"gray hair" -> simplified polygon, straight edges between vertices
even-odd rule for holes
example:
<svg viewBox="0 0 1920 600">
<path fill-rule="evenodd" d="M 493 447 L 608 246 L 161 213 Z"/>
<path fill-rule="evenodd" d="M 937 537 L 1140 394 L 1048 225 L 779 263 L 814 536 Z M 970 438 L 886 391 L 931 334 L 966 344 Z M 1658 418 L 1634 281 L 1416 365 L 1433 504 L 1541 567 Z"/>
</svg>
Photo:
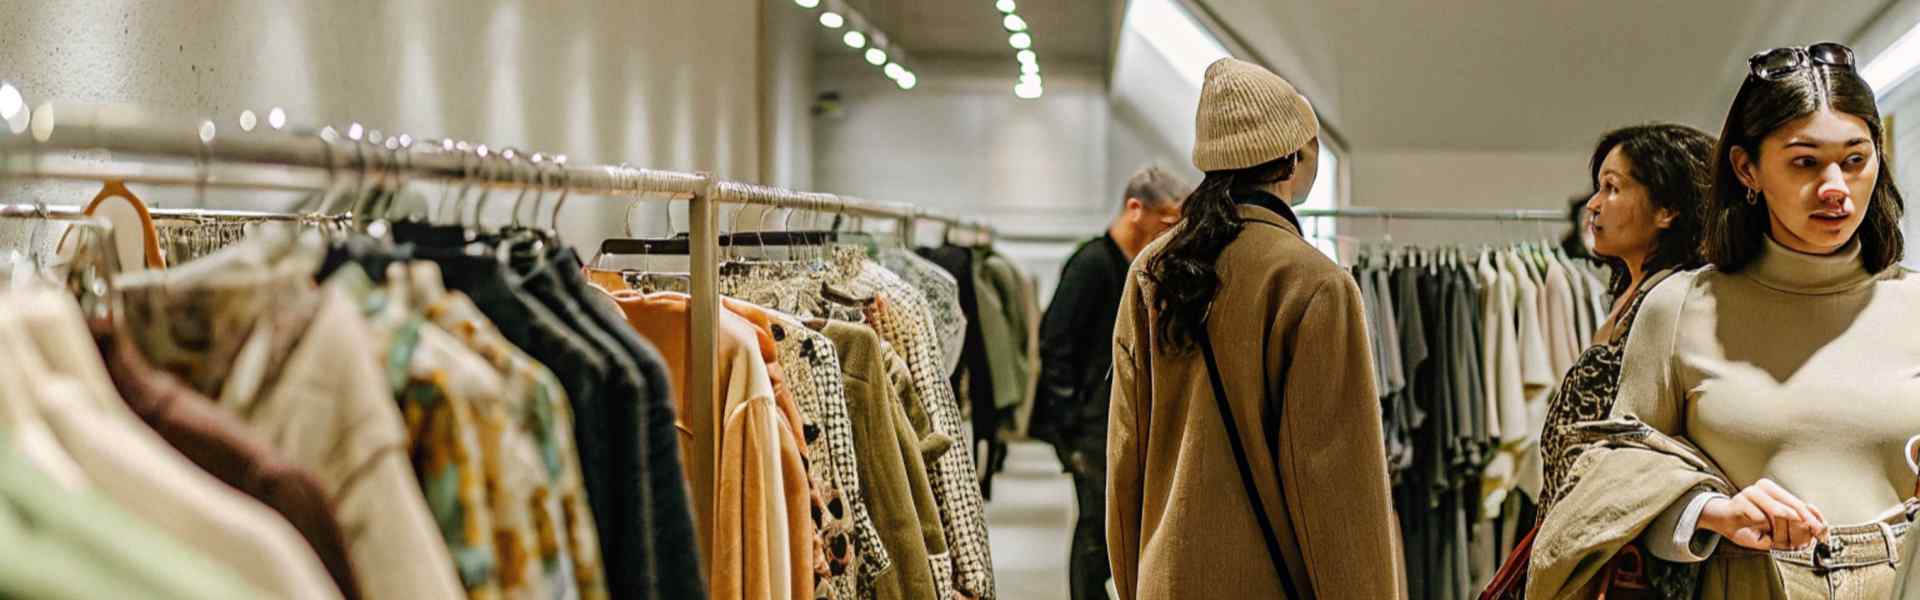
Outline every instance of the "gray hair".
<svg viewBox="0 0 1920 600">
<path fill-rule="evenodd" d="M 1128 179 L 1122 200 L 1137 199 L 1149 206 L 1159 206 L 1170 202 L 1181 203 L 1192 190 L 1183 180 L 1157 166 L 1147 166 L 1138 170 Z"/>
</svg>

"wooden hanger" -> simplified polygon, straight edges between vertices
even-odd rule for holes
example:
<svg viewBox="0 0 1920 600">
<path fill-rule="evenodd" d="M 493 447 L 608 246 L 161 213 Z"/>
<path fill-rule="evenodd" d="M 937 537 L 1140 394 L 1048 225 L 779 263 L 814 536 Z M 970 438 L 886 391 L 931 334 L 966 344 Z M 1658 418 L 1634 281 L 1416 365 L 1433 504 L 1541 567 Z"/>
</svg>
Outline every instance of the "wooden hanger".
<svg viewBox="0 0 1920 600">
<path fill-rule="evenodd" d="M 122 265 L 140 264 L 150 269 L 165 269 L 166 264 L 159 248 L 157 230 L 147 205 L 130 191 L 121 180 L 108 180 L 85 208 L 84 213 L 91 216 L 109 199 L 122 199 L 133 209 L 135 222 L 123 224 L 124 216 L 109 213 L 109 217 L 120 216 L 122 219 L 112 219 L 115 231 L 140 231 L 144 257 L 129 256 L 116 247 L 116 252 L 121 252 Z"/>
</svg>

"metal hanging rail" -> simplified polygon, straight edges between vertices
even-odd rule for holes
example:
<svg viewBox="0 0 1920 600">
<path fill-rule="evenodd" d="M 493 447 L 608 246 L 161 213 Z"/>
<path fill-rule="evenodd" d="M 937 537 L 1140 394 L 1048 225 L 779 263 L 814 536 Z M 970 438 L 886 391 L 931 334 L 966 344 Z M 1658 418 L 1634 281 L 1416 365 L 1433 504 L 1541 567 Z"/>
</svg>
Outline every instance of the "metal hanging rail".
<svg viewBox="0 0 1920 600">
<path fill-rule="evenodd" d="M 1364 218 L 1393 220 L 1520 222 L 1565 222 L 1568 216 L 1562 211 L 1538 209 L 1507 209 L 1489 210 L 1467 209 L 1408 209 L 1355 207 L 1333 209 L 1294 209 L 1299 218 Z M 995 236 L 998 240 L 1018 243 L 1069 244 L 1083 242 L 1090 237 L 1065 234 L 1037 234 L 1003 233 Z"/>
<path fill-rule="evenodd" d="M 1454 221 L 1505 221 L 1538 222 L 1543 221 L 1564 222 L 1568 219 L 1565 212 L 1557 210 L 1533 209 L 1509 209 L 1489 210 L 1467 209 L 1407 209 L 1356 207 L 1330 209 L 1296 209 L 1296 215 L 1302 218 L 1363 218 Z"/>
<path fill-rule="evenodd" d="M 545 165 L 496 149 L 447 140 L 437 144 L 403 135 L 386 136 L 354 126 L 344 134 L 329 127 L 300 133 L 284 129 L 263 128 L 223 134 L 213 121 L 176 119 L 124 105 L 49 103 L 34 111 L 28 132 L 10 133 L 0 128 L 0 153 L 9 174 L 32 178 L 96 181 L 113 178 L 133 183 L 280 190 L 319 190 L 334 182 L 374 176 L 396 177 L 406 180 L 455 180 L 494 187 L 517 189 L 545 186 L 585 195 L 652 195 L 685 199 L 704 191 L 706 175 L 611 166 L 564 165 L 564 156 Z M 106 150 L 113 158 L 121 155 L 194 161 L 205 169 L 197 174 L 104 173 L 93 164 L 77 167 L 46 159 L 47 152 Z M 249 173 L 224 177 L 212 167 L 232 164 L 305 168 L 318 173 Z"/>
<path fill-rule="evenodd" d="M 156 220 L 179 221 L 248 222 L 304 222 L 343 221 L 347 219 L 347 215 L 329 215 L 317 213 L 304 213 L 211 209 L 183 209 L 149 208 L 149 216 Z M 41 216 L 51 218 L 86 217 L 83 208 L 73 205 L 62 205 L 0 204 L 0 216 L 25 217 Z"/>
<path fill-rule="evenodd" d="M 992 229 L 983 223 L 922 211 L 908 204 L 871 202 L 852 197 L 794 191 L 717 179 L 707 174 L 652 170 L 625 166 L 567 164 L 564 155 L 534 155 L 449 140 L 426 142 L 404 134 L 389 136 L 353 124 L 344 135 L 332 128 L 298 131 L 244 124 L 239 132 L 222 132 L 214 121 L 175 118 L 123 105 L 48 103 L 32 110 L 30 126 L 21 132 L 0 126 L 0 181 L 10 177 L 267 190 L 325 190 L 341 182 L 368 183 L 372 178 L 463 183 L 500 189 L 537 189 L 589 196 L 617 196 L 659 201 L 688 200 L 691 277 L 688 394 L 703 398 L 717 398 L 718 243 L 717 204 L 756 205 L 912 222 L 929 219 L 991 235 Z M 189 160 L 197 167 L 192 174 L 115 170 L 92 161 L 63 160 L 62 153 L 107 151 L 109 163 L 126 157 Z M 311 215 L 198 210 L 170 210 L 178 217 L 297 219 Z M 50 207 L 12 205 L 0 213 L 46 213 Z M 232 172 L 231 165 L 257 167 L 249 172 Z M 305 172 L 282 169 L 263 171 L 258 167 L 294 167 Z"/>
</svg>

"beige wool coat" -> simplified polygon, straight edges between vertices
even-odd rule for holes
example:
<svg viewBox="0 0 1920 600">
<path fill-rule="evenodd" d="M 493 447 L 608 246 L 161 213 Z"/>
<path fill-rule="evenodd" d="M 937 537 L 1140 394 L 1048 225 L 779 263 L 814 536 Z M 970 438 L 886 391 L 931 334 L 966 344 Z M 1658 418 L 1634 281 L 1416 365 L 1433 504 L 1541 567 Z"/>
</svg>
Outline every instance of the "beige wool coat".
<svg viewBox="0 0 1920 600">
<path fill-rule="evenodd" d="M 1222 282 L 1208 325 L 1234 416 L 1247 449 L 1264 510 L 1272 521 L 1296 585 L 1306 598 L 1378 600 L 1403 597 L 1404 568 L 1390 498 L 1379 404 L 1359 289 L 1349 275 L 1306 242 L 1291 221 L 1264 207 L 1239 206 L 1245 226 L 1216 262 Z M 1200 352 L 1165 348 L 1154 330 L 1153 288 L 1141 271 L 1163 248 L 1159 242 L 1144 250 L 1130 271 L 1114 335 L 1114 378 L 1108 442 L 1108 542 L 1114 578 L 1122 599 L 1285 598 L 1240 477 Z"/>
</svg>

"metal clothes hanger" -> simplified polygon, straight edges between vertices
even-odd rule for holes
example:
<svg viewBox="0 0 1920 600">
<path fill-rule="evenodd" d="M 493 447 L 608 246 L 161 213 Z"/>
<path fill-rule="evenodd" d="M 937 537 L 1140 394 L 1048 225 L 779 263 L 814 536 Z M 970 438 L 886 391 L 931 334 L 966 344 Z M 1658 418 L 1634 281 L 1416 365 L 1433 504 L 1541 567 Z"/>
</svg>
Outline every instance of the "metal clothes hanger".
<svg viewBox="0 0 1920 600">
<path fill-rule="evenodd" d="M 110 279 L 122 271 L 111 221 L 77 212 L 51 212 L 44 201 L 36 200 L 31 209 L 23 210 L 15 206 L 0 207 L 0 218 L 32 220 L 28 246 L 24 252 L 27 272 L 14 272 L 14 282 L 36 281 L 62 287 L 75 297 L 87 317 L 94 322 L 111 319 L 117 313 L 118 301 Z M 66 222 L 66 227 L 50 252 L 41 252 L 41 241 L 56 220 Z"/>
<path fill-rule="evenodd" d="M 564 155 L 558 155 L 553 160 L 555 167 L 560 173 L 561 180 L 560 187 L 560 193 L 551 211 L 547 228 L 557 243 L 559 239 L 558 230 L 558 216 L 561 210 L 569 196 L 571 187 L 571 174 L 566 169 L 565 164 L 568 158 Z"/>
<path fill-rule="evenodd" d="M 473 147 L 463 142 L 443 140 L 441 144 L 442 151 L 456 152 L 460 158 L 460 174 L 457 180 L 448 182 L 442 193 L 451 191 L 451 196 L 444 195 L 441 203 L 433 208 L 424 220 L 410 219 L 389 223 L 389 231 L 393 241 L 443 249 L 462 249 L 468 252 L 478 253 L 483 251 L 468 247 L 479 237 L 464 221 L 464 199 L 475 186 L 474 180 L 478 166 L 470 157 L 478 157 L 477 153 L 468 153 Z"/>
</svg>

